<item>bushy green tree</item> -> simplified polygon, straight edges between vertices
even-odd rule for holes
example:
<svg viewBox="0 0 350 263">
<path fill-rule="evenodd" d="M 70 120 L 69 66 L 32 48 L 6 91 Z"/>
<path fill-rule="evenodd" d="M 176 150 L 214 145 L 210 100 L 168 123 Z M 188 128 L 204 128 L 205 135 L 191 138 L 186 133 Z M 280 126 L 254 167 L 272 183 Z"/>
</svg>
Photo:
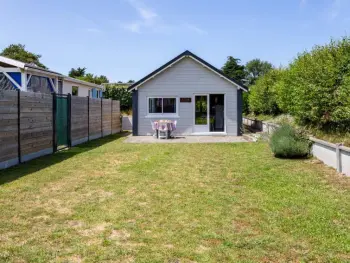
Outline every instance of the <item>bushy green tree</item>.
<svg viewBox="0 0 350 263">
<path fill-rule="evenodd" d="M 78 67 L 77 69 L 73 68 L 70 70 L 68 75 L 71 77 L 75 78 L 92 83 L 98 84 L 99 85 L 107 83 L 109 83 L 109 81 L 107 77 L 103 75 L 98 76 L 91 73 L 86 73 L 86 67 Z"/>
<path fill-rule="evenodd" d="M 249 100 L 249 107 L 250 111 L 256 114 L 277 114 L 281 112 L 277 104 L 277 97 L 276 84 L 281 78 L 283 72 L 279 69 L 273 69 L 257 80 L 255 85 L 250 86 L 250 92 L 248 100 Z"/>
<path fill-rule="evenodd" d="M 254 85 L 257 79 L 262 76 L 266 74 L 271 70 L 273 69 L 273 65 L 270 63 L 266 61 L 263 61 L 259 59 L 254 59 L 246 63 L 245 68 L 247 81 L 248 85 Z"/>
<path fill-rule="evenodd" d="M 73 68 L 69 71 L 68 76 L 74 78 L 84 77 L 86 73 L 86 67 L 78 67 L 77 69 Z"/>
<path fill-rule="evenodd" d="M 350 124 L 350 105 L 349 101 L 350 89 L 350 38 L 344 38 L 338 41 L 332 41 L 327 45 L 314 47 L 311 52 L 305 52 L 299 55 L 290 66 L 286 81 L 289 84 L 284 88 L 289 90 L 291 99 L 289 111 L 302 123 L 325 128 L 333 126 L 346 127 Z"/>
<path fill-rule="evenodd" d="M 25 45 L 21 44 L 12 44 L 10 45 L 1 51 L 0 55 L 3 56 L 23 62 L 28 63 L 32 63 L 42 68 L 47 68 L 45 65 L 40 62 L 41 55 L 30 52 L 25 49 Z"/>
<path fill-rule="evenodd" d="M 246 74 L 244 65 L 241 65 L 240 63 L 240 59 L 232 57 L 233 56 L 228 56 L 227 60 L 222 68 L 223 73 L 232 78 L 238 81 L 241 81 L 245 79 Z"/>
<path fill-rule="evenodd" d="M 119 100 L 120 102 L 120 106 L 122 111 L 126 111 L 131 109 L 132 105 L 132 93 L 127 90 L 128 86 L 129 85 L 121 85 L 109 84 L 105 86 L 104 98 L 111 98 L 115 100 Z"/>
</svg>

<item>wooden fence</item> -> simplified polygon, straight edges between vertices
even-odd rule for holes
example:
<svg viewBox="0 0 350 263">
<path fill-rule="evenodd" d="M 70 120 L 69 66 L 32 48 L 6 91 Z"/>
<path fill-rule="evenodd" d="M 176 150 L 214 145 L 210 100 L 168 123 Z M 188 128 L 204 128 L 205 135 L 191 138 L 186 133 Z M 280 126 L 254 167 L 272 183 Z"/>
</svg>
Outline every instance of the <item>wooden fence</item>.
<svg viewBox="0 0 350 263">
<path fill-rule="evenodd" d="M 55 149 L 56 134 L 54 106 L 54 96 L 49 94 L 0 90 L 0 170 L 44 155 L 53 153 Z M 120 111 L 120 106 L 119 101 L 113 101 L 109 99 L 96 99 L 92 98 L 71 96 L 70 102 L 69 119 L 70 121 L 68 135 L 70 139 L 68 147 L 73 146 L 91 140 L 120 132 L 121 128 Z"/>
</svg>

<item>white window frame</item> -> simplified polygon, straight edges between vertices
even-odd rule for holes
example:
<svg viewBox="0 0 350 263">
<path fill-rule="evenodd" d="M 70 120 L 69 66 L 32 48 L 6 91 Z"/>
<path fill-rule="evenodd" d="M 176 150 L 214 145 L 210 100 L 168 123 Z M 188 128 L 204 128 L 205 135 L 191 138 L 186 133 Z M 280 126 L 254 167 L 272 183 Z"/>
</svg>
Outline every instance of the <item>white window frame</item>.
<svg viewBox="0 0 350 263">
<path fill-rule="evenodd" d="M 146 97 L 147 102 L 147 113 L 146 118 L 158 118 L 156 117 L 163 118 L 179 118 L 179 101 L 178 97 L 174 96 L 149 96 L 151 97 Z M 174 113 L 152 113 L 148 112 L 150 111 L 149 99 L 155 99 L 155 98 L 159 99 L 160 97 L 162 100 L 165 99 L 175 99 L 176 103 L 176 112 Z M 162 102 L 162 112 L 163 110 L 163 101 Z"/>
</svg>

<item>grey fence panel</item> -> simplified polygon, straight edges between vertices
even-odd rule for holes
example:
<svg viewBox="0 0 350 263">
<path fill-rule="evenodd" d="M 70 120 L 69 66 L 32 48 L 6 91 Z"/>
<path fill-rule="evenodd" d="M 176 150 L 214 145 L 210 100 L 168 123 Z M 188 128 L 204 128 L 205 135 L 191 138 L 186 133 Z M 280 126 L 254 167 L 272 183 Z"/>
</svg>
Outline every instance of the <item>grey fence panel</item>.
<svg viewBox="0 0 350 263">
<path fill-rule="evenodd" d="M 0 90 L 0 169 L 4 169 L 17 164 L 23 162 L 45 155 L 53 153 L 54 151 L 55 126 L 54 101 L 53 95 L 49 94 L 29 92 L 23 92 L 8 90 Z M 93 99 L 85 97 L 78 97 L 72 96 L 71 101 L 71 107 L 69 112 L 70 126 L 70 133 L 69 135 L 73 145 L 77 145 L 86 141 L 116 133 L 121 131 L 120 110 L 120 102 L 107 99 Z"/>
</svg>

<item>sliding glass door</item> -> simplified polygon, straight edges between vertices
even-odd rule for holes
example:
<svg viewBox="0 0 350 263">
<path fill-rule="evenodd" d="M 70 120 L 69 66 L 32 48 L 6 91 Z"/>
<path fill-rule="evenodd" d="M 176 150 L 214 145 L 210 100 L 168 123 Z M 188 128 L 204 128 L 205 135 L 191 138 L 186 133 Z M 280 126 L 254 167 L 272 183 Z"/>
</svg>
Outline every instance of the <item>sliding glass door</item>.
<svg viewBox="0 0 350 263">
<path fill-rule="evenodd" d="M 193 133 L 206 133 L 225 132 L 225 94 L 198 94 L 194 96 L 194 124 Z"/>
</svg>

